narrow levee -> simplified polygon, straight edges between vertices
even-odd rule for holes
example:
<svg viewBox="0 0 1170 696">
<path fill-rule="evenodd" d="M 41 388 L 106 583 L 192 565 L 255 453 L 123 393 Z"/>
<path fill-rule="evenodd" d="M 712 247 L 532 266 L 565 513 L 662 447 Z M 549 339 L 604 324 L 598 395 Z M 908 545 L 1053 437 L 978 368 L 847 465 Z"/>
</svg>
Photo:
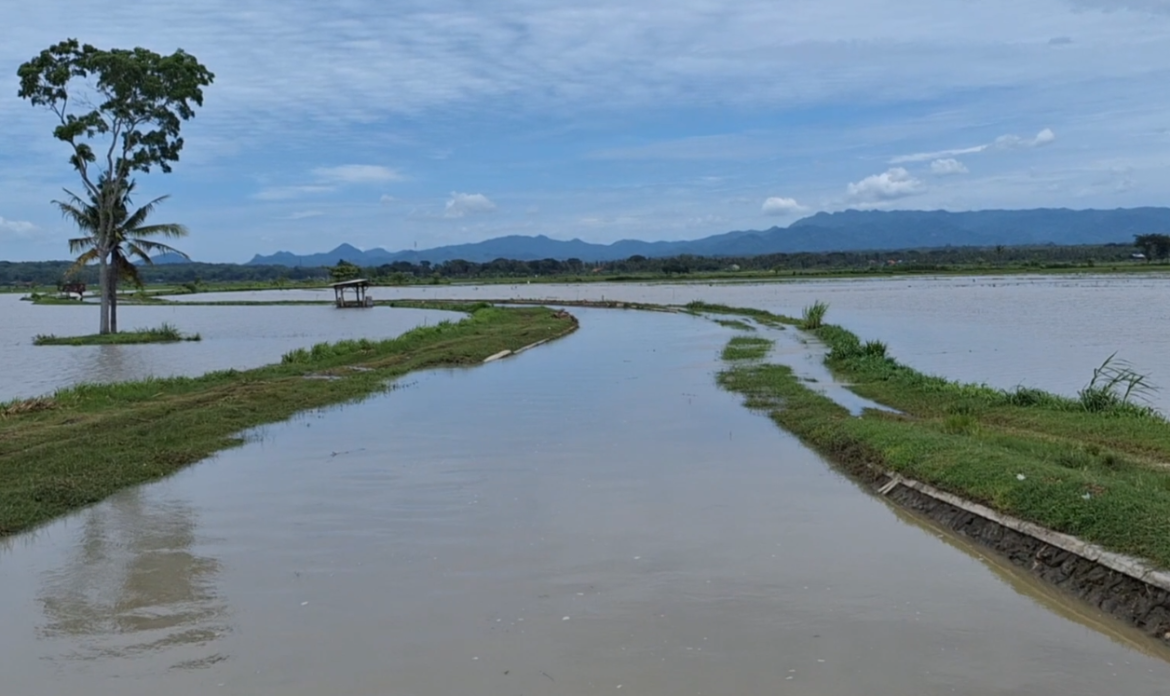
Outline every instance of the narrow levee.
<svg viewBox="0 0 1170 696">
<path fill-rule="evenodd" d="M 1065 600 L 1014 581 L 1011 568 L 992 568 L 969 549 L 940 542 L 933 529 L 913 523 L 832 470 L 822 459 L 715 384 L 721 352 L 733 332 L 700 318 L 667 314 L 576 310 L 582 328 L 560 341 L 473 370 L 424 372 L 405 377 L 401 388 L 354 405 L 323 409 L 256 431 L 249 444 L 10 541 L 0 551 L 0 667 L 6 696 L 46 693 L 131 696 L 150 694 L 600 694 L 756 694 L 902 696 L 906 694 L 1163 694 L 1170 670 L 1163 651 L 1106 618 L 1052 610 Z"/>
</svg>

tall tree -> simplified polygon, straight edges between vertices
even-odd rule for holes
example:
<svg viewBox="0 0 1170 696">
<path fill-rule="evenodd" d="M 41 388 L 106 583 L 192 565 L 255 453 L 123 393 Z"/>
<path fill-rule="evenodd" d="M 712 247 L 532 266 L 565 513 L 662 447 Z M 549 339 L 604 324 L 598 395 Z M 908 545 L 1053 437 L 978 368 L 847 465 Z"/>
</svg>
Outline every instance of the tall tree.
<svg viewBox="0 0 1170 696">
<path fill-rule="evenodd" d="M 195 107 L 203 105 L 203 88 L 213 83 L 214 75 L 193 56 L 180 49 L 167 57 L 143 48 L 102 50 L 70 38 L 52 46 L 19 67 L 19 96 L 35 106 L 48 109 L 59 120 L 52 135 L 71 147 L 70 163 L 78 173 L 90 200 L 96 203 L 96 225 L 92 232 L 94 260 L 99 263 L 101 294 L 100 333 L 111 332 L 111 306 L 115 299 L 118 276 L 112 265 L 116 236 L 114 232 L 120 194 L 126 190 L 132 172 L 149 173 L 154 166 L 169 174 L 185 143 L 180 135 L 181 123 L 193 117 Z"/>
<path fill-rule="evenodd" d="M 1165 259 L 1170 257 L 1170 235 L 1164 234 L 1152 234 L 1135 235 L 1135 246 L 1143 250 L 1148 262 L 1156 259 Z"/>
<path fill-rule="evenodd" d="M 119 191 L 106 192 L 115 183 L 100 178 L 98 188 L 101 193 L 87 201 L 66 189 L 71 199 L 67 202 L 53 201 L 65 217 L 71 219 L 85 235 L 69 240 L 70 252 L 79 254 L 71 272 L 76 271 L 98 258 L 103 251 L 108 254 L 109 274 L 114 292 L 109 295 L 107 307 L 110 333 L 117 333 L 117 301 L 116 288 L 119 280 L 128 280 L 140 288 L 143 284 L 134 260 L 149 264 L 153 263 L 151 253 L 172 253 L 189 259 L 186 254 L 166 244 L 149 239 L 153 237 L 181 238 L 189 233 L 184 226 L 173 223 L 146 225 L 147 219 L 158 205 L 169 197 L 163 196 L 155 199 L 131 213 L 132 201 L 130 197 L 135 186 L 134 180 L 125 183 Z M 100 236 L 102 221 L 101 203 L 108 200 L 114 201 L 114 206 L 108 217 L 110 224 L 105 237 Z"/>
</svg>

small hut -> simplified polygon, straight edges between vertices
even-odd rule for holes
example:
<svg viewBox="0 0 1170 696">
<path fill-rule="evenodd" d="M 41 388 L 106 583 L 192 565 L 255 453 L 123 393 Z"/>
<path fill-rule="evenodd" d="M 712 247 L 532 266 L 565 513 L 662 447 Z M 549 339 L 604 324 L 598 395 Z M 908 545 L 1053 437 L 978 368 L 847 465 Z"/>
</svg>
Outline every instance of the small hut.
<svg viewBox="0 0 1170 696">
<path fill-rule="evenodd" d="M 364 308 L 373 307 L 374 299 L 366 294 L 370 284 L 368 280 L 360 278 L 336 283 L 331 286 L 335 292 L 335 304 L 337 308 Z M 352 290 L 352 299 L 349 295 Z"/>
</svg>

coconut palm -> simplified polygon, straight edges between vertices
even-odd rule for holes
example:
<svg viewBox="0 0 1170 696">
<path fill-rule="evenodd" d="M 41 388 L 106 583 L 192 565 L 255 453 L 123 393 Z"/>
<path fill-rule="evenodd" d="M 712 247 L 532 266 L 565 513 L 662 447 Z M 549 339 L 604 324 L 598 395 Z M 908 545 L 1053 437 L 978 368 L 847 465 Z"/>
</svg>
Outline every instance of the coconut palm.
<svg viewBox="0 0 1170 696">
<path fill-rule="evenodd" d="M 101 318 L 100 333 L 117 333 L 117 287 L 119 280 L 127 280 L 142 288 L 142 281 L 133 258 L 148 264 L 153 263 L 151 253 L 173 253 L 188 259 L 186 254 L 168 245 L 148 238 L 153 237 L 179 238 L 188 235 L 185 226 L 173 223 L 146 225 L 146 220 L 158 205 L 170 196 L 163 196 L 155 199 L 131 213 L 131 196 L 136 182 L 130 181 L 120 186 L 120 190 L 111 190 L 112 185 L 104 179 L 97 184 L 100 195 L 113 197 L 112 218 L 107 226 L 102 224 L 101 213 L 103 207 L 97 195 L 91 194 L 88 201 L 67 190 L 70 198 L 69 202 L 53 201 L 64 216 L 74 221 L 86 236 L 69 239 L 70 252 L 79 254 L 70 272 L 74 272 L 96 260 L 100 267 Z"/>
</svg>

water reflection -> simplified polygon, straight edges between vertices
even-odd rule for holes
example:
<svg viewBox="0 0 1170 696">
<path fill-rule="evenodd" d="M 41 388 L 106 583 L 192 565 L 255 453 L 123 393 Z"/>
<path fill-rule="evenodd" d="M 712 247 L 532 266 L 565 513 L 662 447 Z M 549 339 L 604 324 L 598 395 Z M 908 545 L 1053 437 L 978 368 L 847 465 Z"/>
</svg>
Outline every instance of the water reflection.
<svg viewBox="0 0 1170 696">
<path fill-rule="evenodd" d="M 132 489 L 83 513 L 79 539 L 60 566 L 42 572 L 38 599 L 45 617 L 38 634 L 45 640 L 58 640 L 71 646 L 67 658 L 88 660 L 175 652 L 166 659 L 174 666 L 201 666 L 218 660 L 213 643 L 226 629 L 226 605 L 214 586 L 221 566 L 216 559 L 196 553 L 196 511 L 179 499 L 152 499 L 144 489 Z"/>
</svg>

